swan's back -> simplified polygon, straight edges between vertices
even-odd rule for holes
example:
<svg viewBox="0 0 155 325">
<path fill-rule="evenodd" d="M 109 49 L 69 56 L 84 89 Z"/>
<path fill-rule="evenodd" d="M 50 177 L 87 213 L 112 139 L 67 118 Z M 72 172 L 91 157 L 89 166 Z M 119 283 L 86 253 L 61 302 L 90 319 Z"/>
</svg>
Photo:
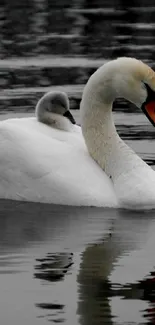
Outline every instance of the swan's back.
<svg viewBox="0 0 155 325">
<path fill-rule="evenodd" d="M 21 119 L 13 119 L 0 122 L 0 197 L 11 199 L 70 205 L 115 206 L 117 205 L 115 195 L 111 181 L 94 161 L 90 158 L 84 143 L 80 127 L 76 126 L 69 132 L 54 129 L 39 122 L 34 118 L 25 118 Z"/>
</svg>

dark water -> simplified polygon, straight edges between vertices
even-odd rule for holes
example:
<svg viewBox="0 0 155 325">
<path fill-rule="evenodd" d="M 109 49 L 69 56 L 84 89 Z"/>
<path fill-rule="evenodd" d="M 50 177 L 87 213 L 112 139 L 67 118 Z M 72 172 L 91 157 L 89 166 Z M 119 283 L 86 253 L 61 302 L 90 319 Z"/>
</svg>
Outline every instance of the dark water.
<svg viewBox="0 0 155 325">
<path fill-rule="evenodd" d="M 86 0 L 59 0 L 55 1 L 45 0 L 23 0 L 20 2 L 17 0 L 1 0 L 0 5 L 0 110 L 32 110 L 38 97 L 50 88 L 61 87 L 67 91 L 70 97 L 71 103 L 71 108 L 78 108 L 83 86 L 95 69 L 107 60 L 115 58 L 119 56 L 132 56 L 146 61 L 154 68 L 155 46 L 155 5 L 154 0 L 131 0 L 125 2 L 121 0 L 96 0 L 92 1 Z M 121 101 L 121 105 L 116 105 L 117 109 L 122 109 L 126 108 L 126 104 Z M 129 109 L 133 109 L 133 105 L 129 105 Z"/>
<path fill-rule="evenodd" d="M 117 325 L 132 324 L 155 324 L 155 212 L 137 212 L 122 210 L 67 207 L 6 201 L 0 201 L 0 324 L 7 325 L 45 324 L 84 325 L 112 324 Z M 130 1 L 130 3 L 121 1 L 58 0 L 53 2 L 48 0 L 21 0 L 3 0 L 0 4 L 0 108 L 1 112 L 0 119 L 8 118 L 18 114 L 19 117 L 33 115 L 35 105 L 38 98 L 48 89 L 62 89 L 68 93 L 72 109 L 79 107 L 83 86 L 90 75 L 99 66 L 107 60 L 123 55 L 132 56 L 143 60 L 154 67 L 155 36 L 155 5 L 153 0 Z M 155 131 L 143 114 L 133 106 L 121 100 L 114 104 L 114 117 L 119 135 L 155 170 Z M 74 110 L 75 120 L 79 123 L 79 112 Z"/>
</svg>

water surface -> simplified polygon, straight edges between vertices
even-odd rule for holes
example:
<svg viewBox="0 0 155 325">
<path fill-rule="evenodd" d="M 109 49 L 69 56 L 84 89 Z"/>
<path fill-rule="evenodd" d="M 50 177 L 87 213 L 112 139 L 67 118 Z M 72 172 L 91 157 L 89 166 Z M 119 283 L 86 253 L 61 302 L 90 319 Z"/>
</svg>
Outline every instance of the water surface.
<svg viewBox="0 0 155 325">
<path fill-rule="evenodd" d="M 146 212 L 131 212 L 124 210 L 120 210 L 97 208 L 83 208 L 5 201 L 1 200 L 0 205 L 0 285 L 1 289 L 0 300 L 0 317 L 3 324 L 45 324 L 49 322 L 67 324 L 98 324 L 102 323 L 109 324 L 154 324 L 149 322 L 154 316 L 154 275 L 155 257 L 154 250 L 155 240 L 154 236 L 155 228 L 155 216 L 154 211 Z"/>
</svg>

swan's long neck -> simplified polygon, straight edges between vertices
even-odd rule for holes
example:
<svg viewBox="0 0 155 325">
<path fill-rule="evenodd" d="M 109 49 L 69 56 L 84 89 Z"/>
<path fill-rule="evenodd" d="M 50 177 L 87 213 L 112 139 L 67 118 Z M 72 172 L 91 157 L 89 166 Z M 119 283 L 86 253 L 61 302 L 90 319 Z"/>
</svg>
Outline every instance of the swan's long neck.
<svg viewBox="0 0 155 325">
<path fill-rule="evenodd" d="M 129 147 L 125 143 L 119 136 L 115 127 L 112 115 L 112 109 L 114 98 L 123 97 L 139 106 L 142 104 L 145 99 L 145 92 L 141 95 L 140 90 L 136 91 L 134 90 L 135 84 L 129 74 L 125 73 L 123 74 L 119 72 L 119 65 L 118 68 L 115 60 L 115 66 L 112 62 L 103 66 L 94 73 L 89 80 L 84 90 L 80 108 L 81 116 L 81 123 L 83 135 L 89 152 L 93 158 L 107 174 L 118 188 L 119 185 L 119 190 L 122 183 L 124 184 L 125 179 L 133 178 L 139 174 L 139 178 L 141 177 L 139 168 L 144 169 L 151 168 L 143 162 L 140 157 L 136 155 L 134 151 Z M 140 88 L 139 83 L 140 85 L 138 78 L 136 86 Z M 132 87 L 132 81 L 133 83 L 133 92 L 131 91 Z M 129 89 L 129 82 L 130 84 L 130 92 Z M 130 193 L 126 193 L 127 196 Z"/>
<path fill-rule="evenodd" d="M 133 154 L 136 161 L 139 158 L 135 154 L 120 138 L 116 130 L 113 119 L 112 112 L 113 101 L 118 97 L 123 97 L 128 98 L 125 77 L 122 82 L 122 76 L 117 73 L 117 92 L 116 89 L 115 78 L 116 70 L 110 69 L 110 70 L 103 66 L 90 78 L 84 90 L 81 106 L 81 121 L 83 134 L 90 154 L 113 180 L 122 172 L 122 162 L 124 163 L 123 170 L 125 165 L 127 171 L 129 167 L 129 161 L 133 160 Z"/>
</svg>

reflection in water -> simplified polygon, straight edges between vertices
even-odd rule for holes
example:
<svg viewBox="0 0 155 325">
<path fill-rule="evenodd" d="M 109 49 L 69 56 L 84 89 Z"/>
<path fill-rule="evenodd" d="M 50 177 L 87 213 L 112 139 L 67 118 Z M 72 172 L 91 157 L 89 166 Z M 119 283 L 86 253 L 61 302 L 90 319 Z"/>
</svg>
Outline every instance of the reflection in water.
<svg viewBox="0 0 155 325">
<path fill-rule="evenodd" d="M 35 266 L 35 270 L 38 271 L 34 274 L 36 278 L 43 279 L 51 282 L 54 281 L 61 280 L 64 276 L 65 274 L 72 265 L 73 263 L 72 259 L 73 257 L 73 253 L 60 253 L 50 254 L 49 252 L 45 258 L 37 259 L 35 260 L 38 262 L 40 262 L 40 264 Z"/>
<path fill-rule="evenodd" d="M 101 323 L 110 324 L 128 324 L 132 322 L 138 324 L 153 324 L 154 320 L 155 296 L 154 278 L 155 274 L 154 238 L 155 226 L 154 211 L 146 212 L 138 212 L 122 210 L 67 207 L 6 201 L 2 200 L 0 206 L 0 285 L 1 289 L 0 302 L 0 309 L 1 317 L 5 320 L 4 325 L 11 324 L 22 324 L 33 323 L 33 325 L 44 324 L 48 321 L 67 324 L 84 325 L 97 325 Z M 6 301 L 9 306 L 9 312 L 6 313 Z M 13 304 L 15 294 L 17 307 Z"/>
<path fill-rule="evenodd" d="M 123 284 L 110 281 L 109 277 L 120 263 L 119 258 L 125 255 L 131 254 L 132 250 L 137 250 L 137 237 L 143 237 L 143 241 L 147 240 L 147 223 L 145 219 L 143 219 L 145 215 L 140 216 L 143 226 L 138 230 L 140 220 L 134 212 L 132 217 L 129 213 L 123 212 L 122 217 L 124 216 L 126 221 L 126 225 L 121 217 L 119 221 L 117 220 L 113 230 L 107 237 L 94 244 L 89 244 L 82 254 L 80 268 L 77 280 L 79 284 L 79 298 L 77 311 L 80 316 L 80 325 L 96 325 L 101 323 L 112 324 L 118 323 L 116 315 L 113 314 L 111 306 L 111 301 L 112 297 L 120 297 L 120 301 L 125 298 L 128 305 L 133 300 L 145 300 L 151 303 L 151 307 L 145 309 L 140 311 L 142 321 L 144 315 L 144 317 L 150 322 L 147 324 L 155 324 L 155 283 L 154 279 L 155 272 L 149 272 L 145 275 L 143 279 L 132 283 L 127 282 Z M 126 227 L 133 221 L 136 228 L 131 234 L 128 227 L 128 233 Z M 152 219 L 154 212 L 146 215 Z M 155 268 L 155 258 L 150 262 Z M 118 308 L 118 313 L 120 317 L 122 311 Z M 124 278 L 124 274 L 122 273 L 122 278 Z M 137 307 L 137 314 L 138 312 L 138 305 Z"/>
<path fill-rule="evenodd" d="M 36 307 L 38 307 L 44 310 L 47 310 L 51 312 L 49 313 L 48 311 L 48 321 L 52 322 L 53 323 L 64 323 L 65 321 L 65 320 L 62 316 L 64 313 L 63 308 L 64 310 L 64 305 L 51 303 L 43 304 L 45 303 L 39 303 L 41 304 L 36 304 Z M 46 316 L 38 316 L 38 318 L 43 318 Z"/>
<path fill-rule="evenodd" d="M 144 292 L 143 299 L 145 299 L 149 301 L 150 302 L 149 307 L 144 312 L 144 317 L 149 320 L 149 323 L 147 324 L 154 325 L 155 323 L 155 272 L 151 272 L 151 277 L 146 279 L 143 282 L 142 280 L 141 287 L 143 288 Z"/>
<path fill-rule="evenodd" d="M 103 321 L 107 324 L 112 324 L 112 320 L 111 309 L 109 303 L 108 294 L 109 288 L 108 290 L 109 284 L 102 279 L 104 272 L 106 279 L 110 271 L 108 267 L 112 268 L 113 259 L 111 254 L 104 247 L 104 243 L 97 243 L 87 247 L 85 251 L 82 253 L 82 257 L 80 267 L 80 271 L 77 280 L 80 285 L 79 288 L 79 298 L 78 309 L 77 311 L 80 316 L 80 324 L 83 325 L 93 325 L 101 324 Z M 107 242 L 110 243 L 111 239 L 110 235 L 109 238 L 104 242 L 107 247 Z M 110 250 L 110 247 L 107 248 Z"/>
<path fill-rule="evenodd" d="M 72 265 L 73 263 L 73 253 L 57 253 L 53 254 L 49 253 L 45 258 L 35 259 L 37 260 L 35 261 L 40 263 L 35 266 L 35 271 L 34 275 L 36 279 L 45 280 L 53 283 L 58 281 L 63 280 L 65 275 Z M 58 322 L 56 323 L 64 322 L 64 318 L 60 317 L 63 312 L 64 315 L 64 309 L 65 305 L 63 304 L 58 303 L 54 302 L 44 302 L 40 303 L 36 303 L 35 306 L 41 309 L 51 311 L 51 314 L 46 315 L 43 317 L 48 317 L 50 316 L 52 322 Z M 44 281 L 40 284 L 44 285 Z"/>
</svg>

